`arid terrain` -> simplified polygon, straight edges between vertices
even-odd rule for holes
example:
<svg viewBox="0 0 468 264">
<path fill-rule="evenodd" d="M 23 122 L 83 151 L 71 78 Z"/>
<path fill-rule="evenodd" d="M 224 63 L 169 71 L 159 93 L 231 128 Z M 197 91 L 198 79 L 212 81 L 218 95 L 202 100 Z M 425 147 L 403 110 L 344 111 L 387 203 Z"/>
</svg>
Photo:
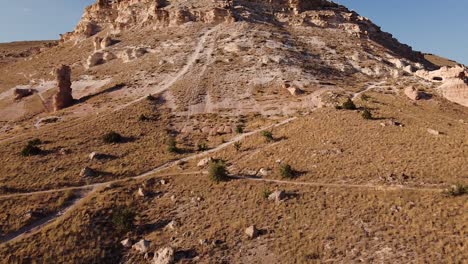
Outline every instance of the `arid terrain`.
<svg viewBox="0 0 468 264">
<path fill-rule="evenodd" d="M 354 11 L 325 0 L 155 0 L 98 1 L 87 9 L 73 32 L 64 33 L 59 41 L 19 42 L 0 44 L 0 244 L 0 263 L 453 263 L 467 263 L 468 215 L 468 70 L 464 65 L 436 55 L 417 52 Z"/>
</svg>

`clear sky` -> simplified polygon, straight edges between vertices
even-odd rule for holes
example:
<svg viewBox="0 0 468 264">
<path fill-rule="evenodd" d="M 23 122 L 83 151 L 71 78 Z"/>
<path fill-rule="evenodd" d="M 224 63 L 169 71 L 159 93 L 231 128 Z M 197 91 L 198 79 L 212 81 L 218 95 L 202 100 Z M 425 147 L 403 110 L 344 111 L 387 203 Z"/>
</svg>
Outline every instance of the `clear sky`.
<svg viewBox="0 0 468 264">
<path fill-rule="evenodd" d="M 432 53 L 451 58 L 468 65 L 468 17 L 466 13 L 468 9 L 468 0 L 334 0 L 344 5 L 371 19 L 384 30 L 391 33 L 402 42 L 411 45 L 414 49 Z M 30 40 L 59 39 L 59 34 L 72 30 L 81 16 L 84 7 L 96 1 L 93 0 L 0 0 L 0 42 L 6 42 L 18 40 Z"/>
</svg>

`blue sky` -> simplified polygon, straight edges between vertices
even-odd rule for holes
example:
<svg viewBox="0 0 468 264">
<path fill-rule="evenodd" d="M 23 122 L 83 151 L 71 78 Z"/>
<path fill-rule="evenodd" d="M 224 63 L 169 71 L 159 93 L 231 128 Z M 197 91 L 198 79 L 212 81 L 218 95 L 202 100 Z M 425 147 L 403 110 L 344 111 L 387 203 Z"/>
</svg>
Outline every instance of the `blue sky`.
<svg viewBox="0 0 468 264">
<path fill-rule="evenodd" d="M 402 42 L 411 45 L 414 49 L 437 54 L 468 64 L 468 18 L 466 14 L 468 7 L 468 0 L 352 0 L 334 0 L 344 5 L 371 19 L 384 30 L 391 33 Z M 58 39 L 59 34 L 72 30 L 81 16 L 84 7 L 94 2 L 94 0 L 0 0 L 0 42 L 20 40 Z"/>
</svg>

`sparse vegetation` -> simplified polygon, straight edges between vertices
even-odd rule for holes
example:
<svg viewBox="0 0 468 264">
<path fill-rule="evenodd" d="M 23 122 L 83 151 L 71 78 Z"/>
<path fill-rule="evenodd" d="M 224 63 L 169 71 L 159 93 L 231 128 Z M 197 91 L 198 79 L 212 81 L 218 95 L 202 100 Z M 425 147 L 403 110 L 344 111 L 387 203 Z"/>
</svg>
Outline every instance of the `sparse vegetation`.
<svg viewBox="0 0 468 264">
<path fill-rule="evenodd" d="M 245 131 L 244 130 L 243 126 L 239 125 L 237 125 L 235 129 L 235 131 L 237 134 L 241 134 Z"/>
<path fill-rule="evenodd" d="M 226 167 L 225 162 L 221 160 L 215 160 L 210 163 L 209 168 L 208 174 L 210 179 L 215 182 L 217 183 L 228 180 L 228 175 Z"/>
<path fill-rule="evenodd" d="M 27 145 L 22 149 L 21 154 L 21 155 L 25 157 L 29 156 L 33 156 L 38 155 L 42 153 L 42 149 L 37 146 L 37 145 L 41 143 L 37 143 L 37 141 L 29 141 Z"/>
<path fill-rule="evenodd" d="M 337 109 L 352 110 L 356 110 L 357 108 L 353 101 L 349 98 L 340 106 L 336 106 L 335 108 Z"/>
<path fill-rule="evenodd" d="M 167 150 L 171 153 L 176 153 L 180 150 L 177 147 L 177 143 L 175 138 L 173 137 L 169 137 L 166 142 L 167 148 Z"/>
<path fill-rule="evenodd" d="M 149 94 L 146 98 L 146 100 L 152 102 L 157 100 L 158 99 L 154 96 L 150 94 L 150 96 Z"/>
<path fill-rule="evenodd" d="M 271 131 L 262 131 L 261 134 L 265 139 L 267 142 L 271 142 L 274 141 L 273 135 Z"/>
<path fill-rule="evenodd" d="M 468 186 L 460 183 L 457 184 L 452 186 L 447 190 L 447 195 L 455 197 L 460 196 L 468 194 Z"/>
<path fill-rule="evenodd" d="M 35 138 L 35 139 L 29 141 L 28 144 L 29 145 L 33 146 L 37 146 L 42 144 L 42 142 L 39 138 Z"/>
<path fill-rule="evenodd" d="M 280 167 L 280 174 L 282 177 L 283 178 L 287 179 L 291 179 L 295 177 L 295 173 L 296 174 L 291 165 L 287 164 L 282 164 Z"/>
<path fill-rule="evenodd" d="M 201 152 L 205 151 L 209 149 L 207 144 L 204 142 L 200 143 L 197 145 L 197 150 Z"/>
<path fill-rule="evenodd" d="M 139 121 L 143 121 L 141 122 L 147 121 L 150 119 L 143 114 L 142 113 L 139 117 Z"/>
<path fill-rule="evenodd" d="M 268 198 L 272 193 L 273 192 L 268 189 L 264 189 L 262 192 L 262 196 L 264 199 L 268 199 Z"/>
<path fill-rule="evenodd" d="M 238 141 L 239 142 L 235 142 L 234 145 L 235 150 L 238 152 L 241 150 L 242 144 L 242 143 Z"/>
<path fill-rule="evenodd" d="M 127 207 L 120 207 L 116 209 L 115 209 L 112 214 L 112 223 L 115 229 L 120 232 L 124 233 L 130 231 L 134 226 L 134 219 L 136 215 L 134 211 L 131 208 Z"/>
<path fill-rule="evenodd" d="M 123 138 L 120 134 L 114 131 L 111 131 L 103 136 L 102 138 L 104 142 L 109 144 L 114 143 L 118 143 L 122 142 Z"/>
<path fill-rule="evenodd" d="M 362 113 L 361 114 L 364 119 L 369 120 L 373 119 L 371 112 L 367 109 L 364 109 Z"/>
</svg>

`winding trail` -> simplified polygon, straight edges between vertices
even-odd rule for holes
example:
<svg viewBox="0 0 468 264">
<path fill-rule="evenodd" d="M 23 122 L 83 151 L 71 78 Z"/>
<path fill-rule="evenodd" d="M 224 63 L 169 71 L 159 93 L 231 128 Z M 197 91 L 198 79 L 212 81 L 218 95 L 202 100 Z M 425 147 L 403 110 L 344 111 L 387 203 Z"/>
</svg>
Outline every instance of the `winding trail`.
<svg viewBox="0 0 468 264">
<path fill-rule="evenodd" d="M 43 228 L 64 216 L 67 212 L 71 212 L 84 199 L 88 197 L 101 187 L 108 186 L 115 183 L 146 178 L 156 173 L 172 167 L 181 162 L 185 162 L 199 158 L 226 148 L 246 138 L 262 131 L 287 124 L 296 119 L 296 117 L 293 117 L 272 125 L 246 133 L 238 135 L 227 142 L 205 152 L 199 153 L 183 158 L 168 162 L 149 171 L 134 177 L 126 178 L 105 182 L 92 184 L 81 186 L 60 188 L 48 190 L 25 193 L 20 193 L 0 196 L 0 199 L 35 195 L 67 191 L 75 191 L 79 190 L 88 191 L 74 200 L 65 208 L 61 211 L 53 215 L 41 219 L 15 232 L 0 238 L 0 244 L 5 243 L 12 242 L 37 232 L 42 228 Z M 200 170 L 199 171 L 191 172 L 158 175 L 158 177 L 197 174 L 201 174 Z"/>
<path fill-rule="evenodd" d="M 356 99 L 357 98 L 363 94 L 364 93 L 376 88 L 382 84 L 386 83 L 384 82 L 386 81 L 382 81 L 377 83 L 372 83 L 370 84 L 364 89 L 363 90 L 353 94 L 352 100 Z"/>
</svg>

